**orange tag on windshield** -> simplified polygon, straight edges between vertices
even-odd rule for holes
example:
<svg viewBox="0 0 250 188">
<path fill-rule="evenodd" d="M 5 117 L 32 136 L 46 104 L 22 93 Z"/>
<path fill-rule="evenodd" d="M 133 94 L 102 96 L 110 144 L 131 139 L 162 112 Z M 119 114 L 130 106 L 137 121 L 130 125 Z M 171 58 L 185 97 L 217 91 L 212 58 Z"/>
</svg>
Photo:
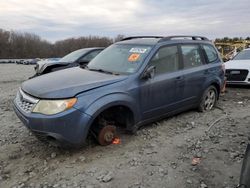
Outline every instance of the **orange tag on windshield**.
<svg viewBox="0 0 250 188">
<path fill-rule="evenodd" d="M 130 55 L 128 59 L 129 62 L 133 62 L 137 61 L 140 57 L 140 54 L 136 53 L 134 53 Z"/>
</svg>

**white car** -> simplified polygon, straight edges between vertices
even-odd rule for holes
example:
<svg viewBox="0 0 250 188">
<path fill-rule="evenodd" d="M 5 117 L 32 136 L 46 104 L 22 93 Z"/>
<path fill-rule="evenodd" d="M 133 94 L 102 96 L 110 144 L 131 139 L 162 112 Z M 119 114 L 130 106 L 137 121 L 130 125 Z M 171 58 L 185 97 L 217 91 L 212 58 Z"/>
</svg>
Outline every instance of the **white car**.
<svg viewBox="0 0 250 188">
<path fill-rule="evenodd" d="M 225 63 L 226 74 L 227 80 L 227 84 L 237 84 L 246 85 L 250 85 L 250 48 L 248 48 L 240 52 L 231 60 Z"/>
</svg>

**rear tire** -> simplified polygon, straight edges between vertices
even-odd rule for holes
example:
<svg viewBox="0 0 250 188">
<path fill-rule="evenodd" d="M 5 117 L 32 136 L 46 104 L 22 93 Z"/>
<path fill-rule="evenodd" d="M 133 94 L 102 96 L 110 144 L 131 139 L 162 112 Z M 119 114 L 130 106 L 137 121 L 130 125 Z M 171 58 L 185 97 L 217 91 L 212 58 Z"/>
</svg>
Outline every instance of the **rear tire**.
<svg viewBox="0 0 250 188">
<path fill-rule="evenodd" d="M 200 112 L 204 112 L 209 111 L 216 105 L 218 97 L 218 92 L 216 88 L 212 85 L 208 87 L 204 92 L 201 99 L 198 109 Z"/>
</svg>

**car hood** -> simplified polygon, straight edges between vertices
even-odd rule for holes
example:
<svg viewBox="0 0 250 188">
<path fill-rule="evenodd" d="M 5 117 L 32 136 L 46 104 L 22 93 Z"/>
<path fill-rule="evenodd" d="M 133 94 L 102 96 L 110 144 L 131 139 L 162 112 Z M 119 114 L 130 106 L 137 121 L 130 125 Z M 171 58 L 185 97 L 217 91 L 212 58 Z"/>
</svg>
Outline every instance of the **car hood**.
<svg viewBox="0 0 250 188">
<path fill-rule="evenodd" d="M 72 62 L 67 62 L 53 61 L 49 61 L 45 60 L 47 61 L 40 61 L 36 64 L 38 64 L 38 68 L 36 70 L 37 73 L 39 74 L 43 72 L 46 68 L 52 65 L 66 65 Z"/>
<path fill-rule="evenodd" d="M 231 60 L 225 63 L 225 68 L 228 69 L 250 69 L 250 60 Z"/>
<path fill-rule="evenodd" d="M 100 87 L 118 82 L 123 80 L 128 77 L 124 75 L 114 75 L 97 72 L 87 70 L 77 67 L 74 68 L 71 68 L 46 74 L 26 81 L 23 83 L 21 87 L 23 91 L 35 97 L 43 99 L 57 99 L 68 98 L 73 97 L 80 93 Z"/>
</svg>

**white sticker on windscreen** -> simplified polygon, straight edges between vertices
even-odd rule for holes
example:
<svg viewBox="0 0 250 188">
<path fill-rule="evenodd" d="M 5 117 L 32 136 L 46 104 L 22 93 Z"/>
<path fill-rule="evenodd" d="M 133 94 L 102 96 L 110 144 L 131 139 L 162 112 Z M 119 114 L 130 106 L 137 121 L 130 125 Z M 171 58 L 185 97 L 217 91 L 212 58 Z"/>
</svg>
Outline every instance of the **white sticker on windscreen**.
<svg viewBox="0 0 250 188">
<path fill-rule="evenodd" d="M 145 48 L 131 48 L 129 52 L 136 53 L 144 53 L 148 50 Z"/>
</svg>

